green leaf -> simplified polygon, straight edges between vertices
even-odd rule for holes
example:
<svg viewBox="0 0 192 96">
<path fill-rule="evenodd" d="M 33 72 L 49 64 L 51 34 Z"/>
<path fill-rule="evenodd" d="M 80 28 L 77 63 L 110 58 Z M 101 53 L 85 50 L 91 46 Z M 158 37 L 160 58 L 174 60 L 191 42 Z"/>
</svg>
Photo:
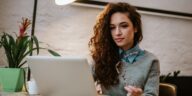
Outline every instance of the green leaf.
<svg viewBox="0 0 192 96">
<path fill-rule="evenodd" d="M 48 52 L 52 54 L 54 56 L 62 56 L 56 52 L 52 50 L 48 49 Z"/>
<path fill-rule="evenodd" d="M 3 35 L 1 40 L 2 44 L 2 45 L 4 48 L 7 58 L 9 65 L 9 67 L 14 68 L 15 66 L 15 62 L 16 64 L 15 59 L 14 57 L 13 59 L 12 50 L 12 46 L 9 42 L 10 40 L 8 39 L 10 39 L 8 34 L 4 33 L 4 35 Z"/>
<path fill-rule="evenodd" d="M 11 35 L 7 35 L 9 39 L 9 44 L 13 46 L 17 45 L 16 44 L 15 40 L 14 39 Z"/>
<path fill-rule="evenodd" d="M 36 36 L 32 36 L 32 40 L 34 40 L 37 50 L 37 54 L 39 54 L 39 45 L 38 40 Z"/>
<path fill-rule="evenodd" d="M 20 64 L 19 64 L 18 68 L 19 66 L 19 68 L 23 66 L 27 61 L 25 61 Z"/>
<path fill-rule="evenodd" d="M 22 55 L 20 58 L 20 60 L 22 60 L 33 51 L 38 49 L 36 48 L 32 48 L 34 49 L 31 49 L 27 51 L 23 54 Z"/>
<path fill-rule="evenodd" d="M 29 36 L 25 36 L 21 38 L 18 38 L 17 43 L 17 48 L 16 52 L 17 50 L 16 54 L 17 52 L 15 59 L 16 57 L 17 62 L 16 66 L 19 67 L 19 63 L 20 64 L 22 60 L 20 59 L 24 53 L 28 50 L 28 44 L 30 40 L 29 41 Z"/>
</svg>

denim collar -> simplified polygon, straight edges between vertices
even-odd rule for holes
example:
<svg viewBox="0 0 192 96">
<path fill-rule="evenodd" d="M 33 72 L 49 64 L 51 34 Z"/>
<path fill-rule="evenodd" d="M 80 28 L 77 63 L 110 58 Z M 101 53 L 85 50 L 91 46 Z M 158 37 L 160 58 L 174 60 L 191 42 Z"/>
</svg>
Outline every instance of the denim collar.
<svg viewBox="0 0 192 96">
<path fill-rule="evenodd" d="M 140 53 L 144 53 L 143 52 L 142 48 L 141 50 L 138 44 L 137 45 L 130 49 L 125 51 L 121 49 L 119 49 L 119 53 L 121 57 L 121 60 L 125 62 L 131 63 L 132 64 L 135 60 L 136 62 L 137 57 L 142 54 Z"/>
</svg>

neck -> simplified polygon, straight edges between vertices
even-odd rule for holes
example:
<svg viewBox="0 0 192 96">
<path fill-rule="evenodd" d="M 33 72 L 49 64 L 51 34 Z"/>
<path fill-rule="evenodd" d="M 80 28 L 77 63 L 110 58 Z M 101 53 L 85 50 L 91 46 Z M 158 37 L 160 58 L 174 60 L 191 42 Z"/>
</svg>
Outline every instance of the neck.
<svg viewBox="0 0 192 96">
<path fill-rule="evenodd" d="M 131 43 L 126 46 L 125 46 L 121 48 L 125 51 L 130 49 L 134 47 L 134 43 L 133 42 Z"/>
</svg>

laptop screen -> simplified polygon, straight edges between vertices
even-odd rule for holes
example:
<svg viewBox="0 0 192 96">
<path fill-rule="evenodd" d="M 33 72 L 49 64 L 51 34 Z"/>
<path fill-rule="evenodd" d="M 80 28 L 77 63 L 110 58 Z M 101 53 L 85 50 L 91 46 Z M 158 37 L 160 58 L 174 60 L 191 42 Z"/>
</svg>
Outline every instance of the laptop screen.
<svg viewBox="0 0 192 96">
<path fill-rule="evenodd" d="M 91 69 L 85 57 L 77 56 L 56 57 L 47 56 L 31 56 L 27 57 L 27 63 L 28 63 L 31 70 L 33 76 L 36 81 L 39 91 L 42 96 L 95 96 L 97 95 L 93 79 L 91 72 Z"/>
</svg>

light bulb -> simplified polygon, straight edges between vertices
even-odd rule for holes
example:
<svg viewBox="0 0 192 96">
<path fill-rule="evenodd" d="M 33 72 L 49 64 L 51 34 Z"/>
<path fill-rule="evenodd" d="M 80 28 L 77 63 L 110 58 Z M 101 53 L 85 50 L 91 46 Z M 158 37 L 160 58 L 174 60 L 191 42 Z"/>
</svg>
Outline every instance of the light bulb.
<svg viewBox="0 0 192 96">
<path fill-rule="evenodd" d="M 66 5 L 75 1 L 76 0 L 55 0 L 55 3 L 58 5 Z"/>
</svg>

